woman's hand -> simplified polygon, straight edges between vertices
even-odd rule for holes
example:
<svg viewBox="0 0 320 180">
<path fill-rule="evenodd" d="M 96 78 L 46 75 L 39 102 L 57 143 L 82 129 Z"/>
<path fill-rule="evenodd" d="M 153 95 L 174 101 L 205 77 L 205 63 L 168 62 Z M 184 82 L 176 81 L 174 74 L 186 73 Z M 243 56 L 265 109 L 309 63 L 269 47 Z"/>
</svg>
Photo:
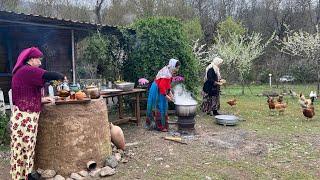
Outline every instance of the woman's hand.
<svg viewBox="0 0 320 180">
<path fill-rule="evenodd" d="M 42 97 L 41 100 L 41 102 L 45 104 L 48 103 L 54 103 L 54 99 L 50 97 Z"/>
<path fill-rule="evenodd" d="M 223 84 L 224 83 L 217 81 L 219 82 L 215 82 L 216 85 L 222 86 Z"/>
<path fill-rule="evenodd" d="M 174 102 L 174 97 L 169 95 L 166 95 L 166 99 L 169 101 Z"/>
</svg>

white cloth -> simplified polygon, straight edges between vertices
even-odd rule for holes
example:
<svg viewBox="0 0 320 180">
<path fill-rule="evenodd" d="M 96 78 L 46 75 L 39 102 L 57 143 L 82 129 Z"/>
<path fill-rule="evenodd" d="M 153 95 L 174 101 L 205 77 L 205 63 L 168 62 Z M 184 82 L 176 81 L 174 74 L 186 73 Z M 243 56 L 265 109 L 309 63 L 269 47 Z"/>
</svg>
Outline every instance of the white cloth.
<svg viewBox="0 0 320 180">
<path fill-rule="evenodd" d="M 215 57 L 210 64 L 206 67 L 206 71 L 204 81 L 208 80 L 207 79 L 207 74 L 209 69 L 213 68 L 218 78 L 219 81 L 221 78 L 220 71 L 220 67 L 219 69 L 218 65 L 222 64 L 223 60 L 221 58 L 217 57 Z"/>
<path fill-rule="evenodd" d="M 169 64 L 161 69 L 157 74 L 156 77 L 156 81 L 157 79 L 166 78 L 171 78 L 172 76 L 173 71 L 177 68 L 175 67 L 177 62 L 179 61 L 175 59 L 170 59 Z"/>
</svg>

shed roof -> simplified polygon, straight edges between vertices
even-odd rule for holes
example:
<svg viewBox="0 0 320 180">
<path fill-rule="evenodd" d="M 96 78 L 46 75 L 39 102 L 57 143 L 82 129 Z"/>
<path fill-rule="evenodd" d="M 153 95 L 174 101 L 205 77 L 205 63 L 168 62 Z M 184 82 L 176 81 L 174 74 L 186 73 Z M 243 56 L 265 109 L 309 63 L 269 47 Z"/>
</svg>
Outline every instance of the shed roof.
<svg viewBox="0 0 320 180">
<path fill-rule="evenodd" d="M 19 13 L 10 11 L 0 11 L 0 22 L 14 23 L 30 25 L 41 26 L 51 27 L 63 29 L 86 30 L 93 30 L 100 29 L 105 32 L 115 32 L 119 31 L 116 26 L 112 26 L 87 22 L 83 22 L 72 20 L 53 17 L 44 16 L 32 14 Z"/>
</svg>

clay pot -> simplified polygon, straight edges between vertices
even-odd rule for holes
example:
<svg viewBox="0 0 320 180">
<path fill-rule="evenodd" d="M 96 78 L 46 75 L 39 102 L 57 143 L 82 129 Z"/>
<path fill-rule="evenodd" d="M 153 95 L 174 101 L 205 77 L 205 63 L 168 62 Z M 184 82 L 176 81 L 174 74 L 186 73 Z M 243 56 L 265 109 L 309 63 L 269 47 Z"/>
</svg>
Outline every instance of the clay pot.
<svg viewBox="0 0 320 180">
<path fill-rule="evenodd" d="M 125 148 L 125 140 L 124 135 L 122 130 L 119 126 L 113 125 L 111 122 L 110 125 L 110 130 L 111 136 L 111 140 L 115 146 L 119 149 L 120 149 L 124 150 Z"/>
<path fill-rule="evenodd" d="M 98 99 L 100 97 L 100 93 L 98 88 L 95 86 L 87 86 L 85 92 L 86 90 L 86 94 L 92 99 Z"/>
</svg>

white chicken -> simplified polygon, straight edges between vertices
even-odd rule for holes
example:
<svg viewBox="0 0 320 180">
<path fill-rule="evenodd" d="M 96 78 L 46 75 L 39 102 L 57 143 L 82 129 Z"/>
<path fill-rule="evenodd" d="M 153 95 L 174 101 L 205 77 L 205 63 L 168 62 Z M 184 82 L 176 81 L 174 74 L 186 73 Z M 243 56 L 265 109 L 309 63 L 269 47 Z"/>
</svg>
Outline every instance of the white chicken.
<svg viewBox="0 0 320 180">
<path fill-rule="evenodd" d="M 314 97 L 316 100 L 317 96 L 316 91 L 311 91 L 309 95 L 310 98 Z"/>
</svg>

